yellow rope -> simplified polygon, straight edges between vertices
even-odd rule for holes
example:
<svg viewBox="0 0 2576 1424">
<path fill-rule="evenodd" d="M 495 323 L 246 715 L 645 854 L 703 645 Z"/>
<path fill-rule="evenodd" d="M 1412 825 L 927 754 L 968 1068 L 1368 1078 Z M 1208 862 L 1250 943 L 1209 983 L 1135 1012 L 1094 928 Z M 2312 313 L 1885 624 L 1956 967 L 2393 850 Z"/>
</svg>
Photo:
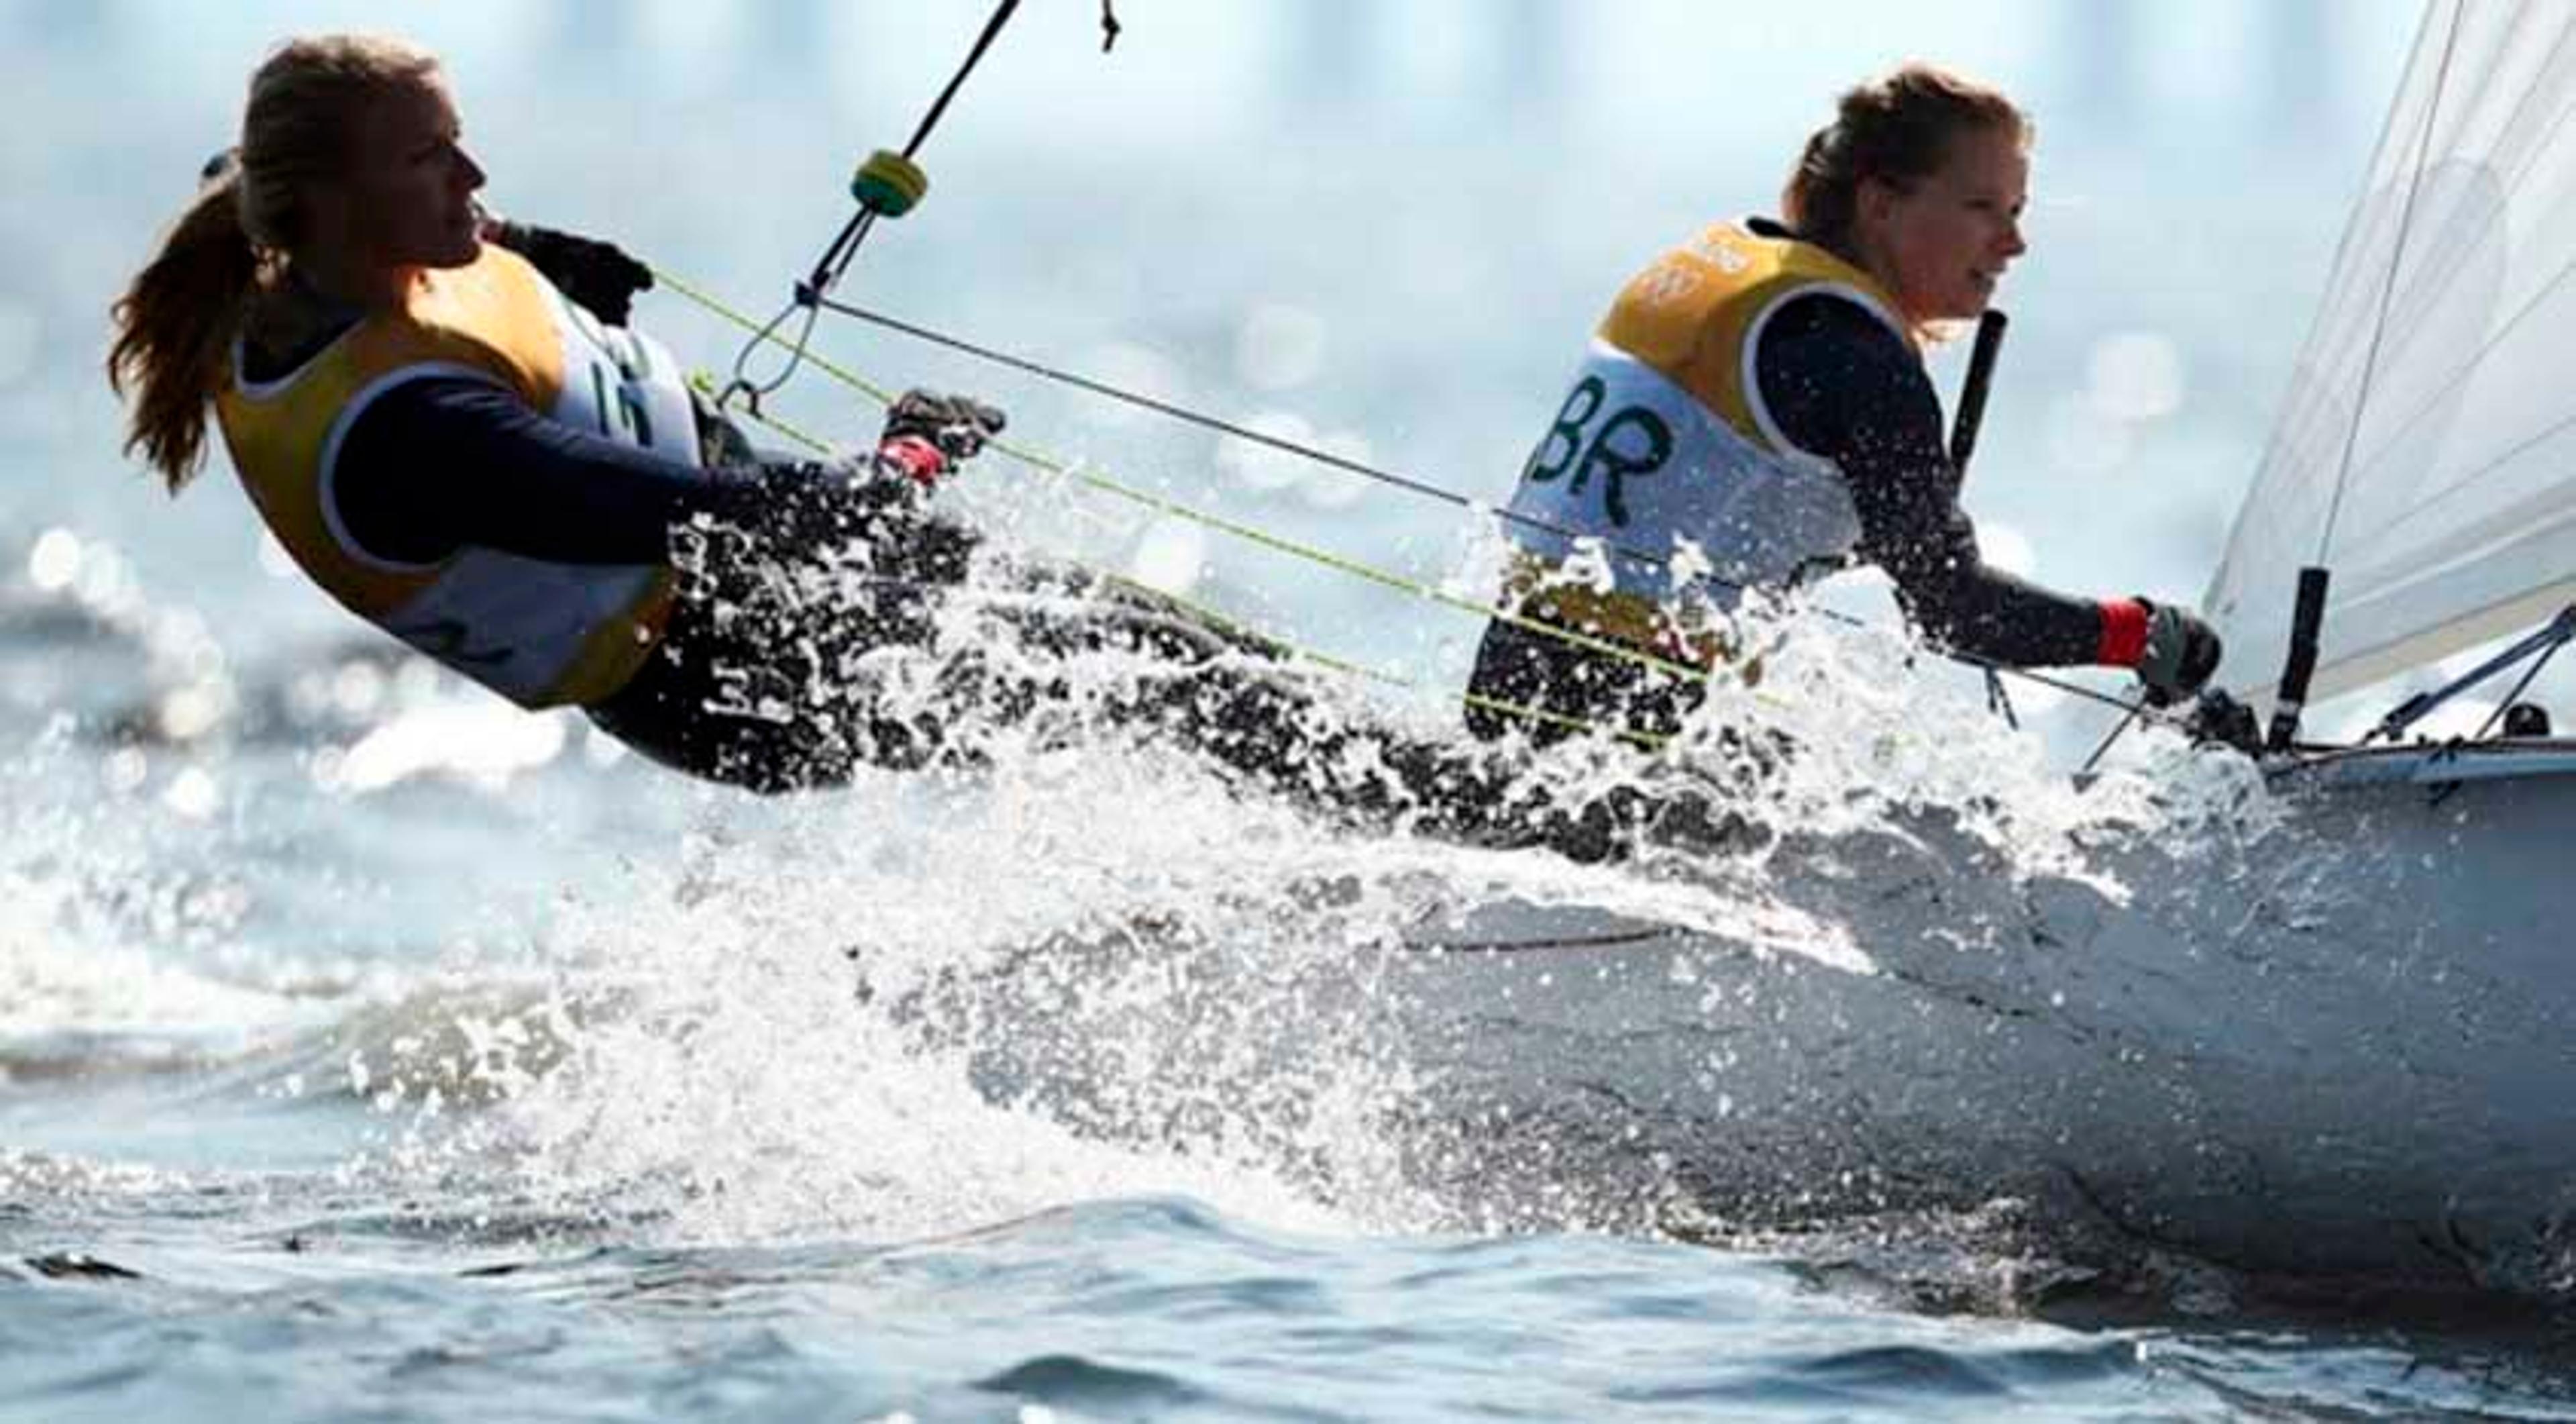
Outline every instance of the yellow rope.
<svg viewBox="0 0 2576 1424">
<path fill-rule="evenodd" d="M 987 447 L 1032 468 L 1144 507 L 1158 514 L 1211 528 L 1265 548 L 1430 602 L 1487 618 L 1676 678 L 1704 683 L 1712 679 L 1709 670 L 1664 659 L 1646 651 L 1453 595 L 1435 587 L 1130 486 L 1009 441 L 995 439 Z M 1146 589 L 1222 627 L 1267 643 L 1282 653 L 1338 671 L 1417 691 L 1421 685 L 1396 674 L 1369 668 L 1299 646 L 1176 595 Z M 1670 740 L 1659 734 L 1594 722 L 1469 692 L 1451 694 L 1466 705 L 1583 732 L 1605 733 L 1658 750 Z M 793 344 L 683 278 L 653 267 L 656 284 L 774 345 Z M 883 406 L 892 406 L 895 394 L 808 348 L 803 359 L 827 375 Z M 831 444 L 761 410 L 747 411 L 752 418 L 817 453 L 833 454 Z M 691 381 L 712 394 L 711 378 L 701 371 Z M 1110 574 L 1097 575 L 1133 588 L 1146 587 Z"/>
<path fill-rule="evenodd" d="M 1251 626 L 1211 606 L 1112 573 L 1093 571 L 1095 577 L 1173 604 L 1221 630 L 1265 645 L 1279 655 L 1308 662 L 1337 672 L 1416 692 L 1425 691 L 1418 681 L 1312 649 Z M 1465 705 L 1552 724 L 1578 732 L 1608 733 L 1652 750 L 1660 750 L 1670 739 L 1652 732 L 1604 725 L 1471 692 L 1454 694 Z M 834 448 L 826 441 L 766 412 L 746 412 L 758 423 L 819 454 L 834 455 Z M 690 383 L 711 396 L 717 388 L 709 372 L 692 372 Z"/>
</svg>

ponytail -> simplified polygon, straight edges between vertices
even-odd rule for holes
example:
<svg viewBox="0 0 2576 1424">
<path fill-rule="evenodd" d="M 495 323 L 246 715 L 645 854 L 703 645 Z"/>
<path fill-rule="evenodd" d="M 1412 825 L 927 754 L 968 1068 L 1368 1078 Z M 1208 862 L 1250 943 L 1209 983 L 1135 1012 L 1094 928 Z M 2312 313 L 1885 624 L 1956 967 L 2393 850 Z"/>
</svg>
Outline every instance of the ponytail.
<svg viewBox="0 0 2576 1424">
<path fill-rule="evenodd" d="M 214 173 L 110 312 L 117 332 L 106 367 L 111 387 L 133 400 L 126 452 L 140 454 L 176 495 L 202 462 L 209 405 L 226 380 L 226 362 L 261 273 L 262 259 L 241 222 L 238 168 L 212 163 Z"/>
<path fill-rule="evenodd" d="M 229 379 L 227 364 L 256 294 L 306 233 L 305 194 L 310 187 L 344 180 L 349 165 L 348 136 L 370 103 L 435 77 L 439 63 L 429 52 L 399 40 L 361 35 L 318 35 L 287 41 L 252 76 L 239 146 L 207 163 L 198 195 L 110 311 L 116 334 L 106 366 L 110 385 L 133 402 L 126 448 L 160 472 L 174 495 L 190 480 L 203 458 L 209 405 Z"/>
</svg>

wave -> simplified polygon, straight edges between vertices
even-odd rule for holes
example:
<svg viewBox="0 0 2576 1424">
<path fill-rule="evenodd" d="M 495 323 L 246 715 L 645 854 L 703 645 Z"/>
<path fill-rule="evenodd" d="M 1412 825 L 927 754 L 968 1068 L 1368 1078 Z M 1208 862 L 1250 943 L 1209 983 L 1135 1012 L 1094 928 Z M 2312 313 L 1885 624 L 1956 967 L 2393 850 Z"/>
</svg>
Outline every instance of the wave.
<svg viewBox="0 0 2576 1424">
<path fill-rule="evenodd" d="M 449 954 L 462 920 L 409 922 L 363 894 L 296 900 L 285 864 L 305 843 L 199 821 L 196 847 L 23 799 L 11 814 L 69 849 L 14 855 L 0 969 L 22 986 L 0 1031 L 0 1066 L 24 1081 L 113 1073 L 194 1074 L 208 1093 L 363 1115 L 360 1169 L 523 1197 L 540 1212 L 639 1221 L 693 1242 L 938 1234 L 1079 1199 L 1187 1191 L 1251 1219 L 1377 1229 L 1763 1230 L 1824 1214 L 1976 1210 L 2053 1160 L 2044 1140 L 1929 1154 L 1874 1113 L 1912 1102 L 1998 1034 L 2065 1033 L 2093 1088 L 2172 1110 L 2140 1170 L 2181 1180 L 2240 1181 L 2191 1155 L 2207 1106 L 2120 1064 L 2193 1059 L 2192 994 L 2226 981 L 2250 1004 L 2273 989 L 2185 955 L 2114 1013 L 2065 980 L 2168 913 L 2178 883 L 2211 919 L 2304 915 L 2298 886 L 2247 875 L 2244 848 L 2278 835 L 2285 813 L 2248 769 L 2149 738 L 2143 765 L 2077 788 L 1899 637 L 1827 628 L 1784 643 L 1759 685 L 1727 684 L 1660 768 L 1575 747 L 1531 761 L 1525 779 L 1562 803 L 1723 782 L 1742 833 L 1722 844 L 1652 841 L 1612 863 L 1435 840 L 1395 816 L 1315 817 L 1115 728 L 992 726 L 974 771 L 862 776 L 845 792 L 765 802 L 681 788 L 651 772 L 527 781 L 393 745 L 423 710 L 396 698 L 288 743 L 353 749 L 380 733 L 382 778 L 313 775 L 310 760 L 269 758 L 268 818 L 412 846 L 364 874 L 439 880 L 528 838 L 530 884 L 553 901 L 520 941 Z M 318 968 L 286 948 L 316 924 L 226 899 L 311 907 L 387 950 Z M 1787 749 L 1753 786 L 1704 773 L 1751 737 Z M 1419 712 L 1325 705 L 1423 728 Z M 541 849 L 550 824 L 584 829 Z"/>
</svg>

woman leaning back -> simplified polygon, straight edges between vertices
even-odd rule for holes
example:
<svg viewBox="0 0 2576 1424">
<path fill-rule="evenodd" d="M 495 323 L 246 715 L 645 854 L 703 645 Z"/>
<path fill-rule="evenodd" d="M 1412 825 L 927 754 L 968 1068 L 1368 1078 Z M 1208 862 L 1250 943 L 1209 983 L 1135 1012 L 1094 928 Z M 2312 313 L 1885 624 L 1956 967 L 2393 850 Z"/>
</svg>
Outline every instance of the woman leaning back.
<svg viewBox="0 0 2576 1424">
<path fill-rule="evenodd" d="M 1001 413 L 972 400 L 913 392 L 896 402 L 874 455 L 848 464 L 769 460 L 690 394 L 668 352 L 626 323 L 651 274 L 610 244 L 486 219 L 474 198 L 485 176 L 462 146 L 457 114 L 435 57 L 393 40 L 329 35 L 287 42 L 253 76 L 239 147 L 210 165 L 206 184 L 118 304 L 109 376 L 132 403 L 130 442 L 177 492 L 201 463 L 210 407 L 252 503 L 299 566 L 348 609 L 449 668 L 527 708 L 572 706 L 651 759 L 701 777 L 767 791 L 836 784 L 860 767 L 973 755 L 970 734 L 1085 695 L 1099 718 L 1176 742 L 1252 785 L 1334 814 L 1474 839 L 1606 855 L 1631 816 L 1548 802 L 1494 756 L 1348 716 L 1259 644 L 1166 601 L 1026 555 L 977 559 L 978 534 L 926 505 L 933 484 L 1002 428 Z M 940 646 L 938 613 L 971 591 L 995 610 L 1001 638 Z M 1099 651 L 1145 655 L 1104 692 L 1070 693 L 1060 659 Z M 931 652 L 930 665 L 883 677 L 879 652 Z"/>
<path fill-rule="evenodd" d="M 1980 316 L 2010 264 L 2021 255 L 2031 123 L 2002 93 L 1919 62 L 1845 93 L 1836 120 L 1811 136 L 1784 190 L 1782 219 L 1721 222 L 1656 260 L 1623 289 L 1594 336 L 1575 383 L 1524 469 L 1512 503 L 1510 596 L 1524 619 L 1583 634 L 1596 648 L 1501 619 L 1488 626 L 1473 675 L 1470 726 L 1489 737 L 1517 727 L 1540 741 L 1561 735 L 1568 721 L 1672 726 L 1703 687 L 1654 665 L 1715 663 L 1726 655 L 1722 618 L 1750 589 L 1774 593 L 1858 559 L 1885 569 L 1908 616 L 1933 641 L 2003 666 L 2107 665 L 2134 669 L 2151 697 L 2165 702 L 2197 692 L 2217 668 L 2220 640 L 2190 611 L 2137 598 L 2074 599 L 1988 567 L 1964 510 L 1922 348 L 1935 327 Z M 1607 558 L 1609 579 L 1591 578 L 1576 558 Z M 1564 722 L 1513 717 L 1510 706 L 1539 707 Z"/>
<path fill-rule="evenodd" d="M 199 193 L 117 304 L 109 378 L 132 401 L 130 442 L 177 493 L 201 463 L 210 409 L 253 505 L 294 560 L 342 605 L 441 663 L 526 708 L 579 705 L 603 728 L 655 760 L 710 778 L 771 790 L 833 780 L 886 749 L 862 744 L 884 728 L 832 718 L 728 714 L 798 680 L 779 652 L 810 644 L 726 615 L 734 599 L 683 596 L 674 535 L 709 528 L 750 531 L 769 547 L 814 549 L 867 535 L 893 570 L 954 577 L 973 539 L 921 507 L 929 485 L 1001 427 L 1000 413 L 968 400 L 915 393 L 898 402 L 874 458 L 847 464 L 758 459 L 732 428 L 699 406 L 667 351 L 624 323 L 650 273 L 609 244 L 489 220 L 474 197 L 486 176 L 462 145 L 458 115 L 436 57 L 398 40 L 333 34 L 286 42 L 253 75 L 238 147 L 210 162 Z"/>
</svg>

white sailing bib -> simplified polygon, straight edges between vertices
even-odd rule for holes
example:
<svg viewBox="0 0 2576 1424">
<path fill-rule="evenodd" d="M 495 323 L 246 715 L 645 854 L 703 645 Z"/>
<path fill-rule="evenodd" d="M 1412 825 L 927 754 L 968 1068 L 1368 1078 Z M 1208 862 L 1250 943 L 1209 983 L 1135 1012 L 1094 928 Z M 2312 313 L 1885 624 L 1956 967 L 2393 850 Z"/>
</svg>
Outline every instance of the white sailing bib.
<svg viewBox="0 0 2576 1424">
<path fill-rule="evenodd" d="M 1557 416 L 1526 465 L 1509 509 L 1529 522 L 1516 521 L 1511 536 L 1527 552 L 1560 566 L 1580 553 L 1582 540 L 1599 541 L 1618 593 L 1668 606 L 1690 596 L 1730 610 L 1746 588 L 1792 584 L 1812 566 L 1841 564 L 1859 540 L 1860 523 L 1843 480 L 1831 462 L 1799 452 L 1776 454 L 1753 443 L 1662 373 L 1596 338 Z"/>
</svg>

